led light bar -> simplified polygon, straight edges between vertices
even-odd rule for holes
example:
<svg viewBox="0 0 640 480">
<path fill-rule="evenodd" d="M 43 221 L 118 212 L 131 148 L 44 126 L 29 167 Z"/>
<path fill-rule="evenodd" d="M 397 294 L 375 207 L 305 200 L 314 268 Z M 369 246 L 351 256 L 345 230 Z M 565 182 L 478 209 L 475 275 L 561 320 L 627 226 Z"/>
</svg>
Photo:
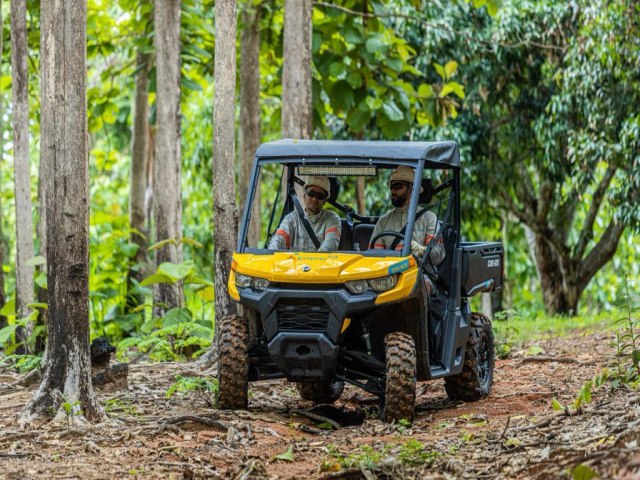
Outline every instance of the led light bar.
<svg viewBox="0 0 640 480">
<path fill-rule="evenodd" d="M 299 174 L 304 175 L 340 176 L 377 176 L 377 167 L 369 166 L 330 166 L 318 165 L 314 166 L 308 165 L 298 167 Z"/>
</svg>

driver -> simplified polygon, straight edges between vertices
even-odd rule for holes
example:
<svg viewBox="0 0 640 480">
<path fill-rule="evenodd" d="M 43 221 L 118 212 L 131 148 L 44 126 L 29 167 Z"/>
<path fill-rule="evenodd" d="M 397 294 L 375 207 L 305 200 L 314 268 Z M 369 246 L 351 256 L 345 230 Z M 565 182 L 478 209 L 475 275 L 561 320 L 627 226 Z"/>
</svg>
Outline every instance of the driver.
<svg viewBox="0 0 640 480">
<path fill-rule="evenodd" d="M 391 194 L 391 202 L 395 208 L 389 211 L 380 217 L 374 228 L 371 238 L 372 238 L 384 231 L 400 232 L 407 223 L 408 219 L 409 206 L 413 189 L 414 169 L 407 166 L 398 166 L 394 171 L 389 182 L 389 187 Z M 411 253 L 420 259 L 426 250 L 426 246 L 434 238 L 438 221 L 437 216 L 431 211 L 427 211 L 415 221 L 411 244 Z M 379 249 L 390 249 L 396 237 L 391 235 L 379 237 L 375 242 L 372 248 Z M 431 262 L 435 265 L 441 263 L 444 257 L 444 249 L 438 245 L 430 253 Z M 404 243 L 401 239 L 394 250 L 402 250 Z"/>
<path fill-rule="evenodd" d="M 341 232 L 341 223 L 340 218 L 335 212 L 323 209 L 325 203 L 330 194 L 330 182 L 326 176 L 309 176 L 304 185 L 304 214 L 317 238 L 321 243 L 317 251 L 328 251 L 337 250 L 339 245 Z M 286 216 L 268 244 L 268 249 L 314 251 L 316 248 L 297 211 L 293 211 Z"/>
</svg>

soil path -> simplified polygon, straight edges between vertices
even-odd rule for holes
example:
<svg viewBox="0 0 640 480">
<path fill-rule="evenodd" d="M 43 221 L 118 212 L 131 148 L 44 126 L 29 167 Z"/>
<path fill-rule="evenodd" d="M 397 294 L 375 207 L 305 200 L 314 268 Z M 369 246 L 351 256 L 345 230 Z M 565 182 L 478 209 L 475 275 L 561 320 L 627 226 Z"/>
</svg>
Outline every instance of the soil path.
<svg viewBox="0 0 640 480">
<path fill-rule="evenodd" d="M 497 361 L 493 391 L 487 399 L 475 403 L 449 402 L 441 380 L 418 385 L 417 416 L 412 426 L 388 425 L 378 420 L 375 399 L 349 386 L 336 405 L 337 411 L 327 410 L 318 413 L 344 423 L 363 423 L 334 429 L 329 418 L 312 420 L 307 414 L 312 405 L 299 399 L 294 385 L 280 380 L 251 384 L 250 410 L 231 412 L 212 410 L 191 394 L 177 394 L 168 400 L 165 394 L 177 375 L 203 375 L 190 364 L 153 364 L 132 366 L 128 390 L 98 392 L 109 416 L 109 422 L 83 428 L 45 424 L 21 431 L 16 424 L 16 415 L 33 393 L 35 386 L 25 388 L 15 385 L 18 375 L 0 371 L 0 479 L 48 478 L 367 478 L 571 478 L 574 468 L 589 469 L 604 478 L 640 478 L 640 400 L 636 391 L 620 388 L 614 391 L 607 384 L 596 391 L 592 402 L 575 415 L 552 411 L 551 402 L 554 397 L 565 406 L 572 403 L 584 382 L 592 378 L 607 362 L 611 334 L 576 332 L 571 336 L 535 342 L 537 355 L 530 357 L 516 354 L 512 359 Z"/>
</svg>

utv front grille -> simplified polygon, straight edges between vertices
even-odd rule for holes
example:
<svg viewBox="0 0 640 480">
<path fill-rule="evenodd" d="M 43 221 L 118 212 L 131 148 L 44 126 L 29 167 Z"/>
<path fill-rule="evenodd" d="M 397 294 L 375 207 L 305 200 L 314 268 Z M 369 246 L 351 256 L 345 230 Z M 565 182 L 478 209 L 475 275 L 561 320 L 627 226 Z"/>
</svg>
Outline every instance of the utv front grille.
<svg viewBox="0 0 640 480">
<path fill-rule="evenodd" d="M 280 299 L 276 307 L 278 318 L 278 329 L 281 331 L 326 331 L 329 313 L 329 306 L 321 299 L 313 299 L 306 298 L 302 299 Z"/>
</svg>

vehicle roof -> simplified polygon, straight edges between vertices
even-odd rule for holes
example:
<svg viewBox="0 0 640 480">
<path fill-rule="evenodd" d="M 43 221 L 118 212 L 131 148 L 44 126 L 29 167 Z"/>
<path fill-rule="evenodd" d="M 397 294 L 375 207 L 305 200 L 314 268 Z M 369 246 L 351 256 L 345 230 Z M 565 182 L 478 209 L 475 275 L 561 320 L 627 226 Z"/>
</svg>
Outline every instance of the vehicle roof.
<svg viewBox="0 0 640 480">
<path fill-rule="evenodd" d="M 422 160 L 435 164 L 445 165 L 449 167 L 460 167 L 460 157 L 457 143 L 453 141 L 421 142 L 399 141 L 321 140 L 283 139 L 262 144 L 257 150 L 256 155 L 259 159 L 274 159 L 315 158 L 319 159 L 330 158 L 390 160 L 417 161 Z"/>
</svg>

